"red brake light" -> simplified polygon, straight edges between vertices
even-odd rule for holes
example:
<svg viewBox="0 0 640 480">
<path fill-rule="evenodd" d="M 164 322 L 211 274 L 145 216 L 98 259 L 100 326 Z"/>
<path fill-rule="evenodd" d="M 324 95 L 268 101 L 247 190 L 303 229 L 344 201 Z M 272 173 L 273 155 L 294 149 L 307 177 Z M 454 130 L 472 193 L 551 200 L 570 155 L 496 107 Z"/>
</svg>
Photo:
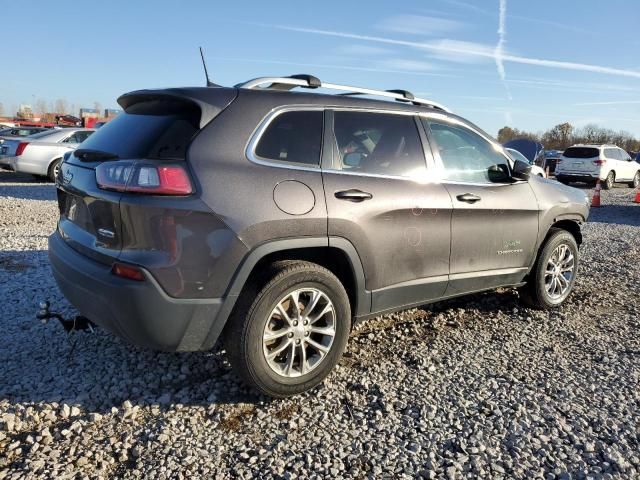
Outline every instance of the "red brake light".
<svg viewBox="0 0 640 480">
<path fill-rule="evenodd" d="M 592 162 L 595 163 L 593 164 L 600 166 L 606 164 L 606 160 L 604 159 L 599 159 Z"/>
<path fill-rule="evenodd" d="M 26 148 L 28 146 L 29 142 L 20 142 L 17 147 L 16 149 L 15 156 L 19 156 L 22 155 L 22 154 Z"/>
<path fill-rule="evenodd" d="M 185 166 L 177 164 L 168 165 L 128 161 L 115 161 L 101 163 L 96 169 L 96 180 L 99 188 L 111 190 L 159 195 L 188 195 L 194 192 L 190 178 Z"/>
<path fill-rule="evenodd" d="M 114 275 L 124 278 L 137 281 L 144 281 L 145 279 L 144 273 L 138 268 L 132 266 L 119 263 L 114 263 L 111 270 Z"/>
</svg>

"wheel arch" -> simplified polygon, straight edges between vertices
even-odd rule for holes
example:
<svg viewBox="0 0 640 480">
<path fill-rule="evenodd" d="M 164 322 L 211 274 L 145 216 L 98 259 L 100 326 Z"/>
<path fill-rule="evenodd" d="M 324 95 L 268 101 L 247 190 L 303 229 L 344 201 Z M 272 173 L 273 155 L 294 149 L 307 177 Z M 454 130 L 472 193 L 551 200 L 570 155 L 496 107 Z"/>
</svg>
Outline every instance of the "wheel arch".
<svg viewBox="0 0 640 480">
<path fill-rule="evenodd" d="M 300 260 L 314 262 L 328 269 L 340 280 L 348 294 L 351 307 L 352 317 L 370 313 L 371 307 L 371 292 L 367 291 L 365 285 L 365 276 L 361 261 L 354 246 L 347 240 L 341 237 L 305 237 L 275 240 L 260 245 L 248 253 L 238 268 L 225 295 L 223 305 L 201 349 L 210 349 L 224 329 L 241 294 L 250 286 L 253 279 L 258 278 L 268 264 L 276 261 L 287 260 Z"/>
<path fill-rule="evenodd" d="M 56 155 L 50 160 L 49 161 L 46 170 L 46 174 L 49 175 L 51 169 L 54 163 L 59 160 L 61 161 L 63 160 L 63 156 Z"/>
<path fill-rule="evenodd" d="M 552 232 L 556 229 L 565 230 L 573 236 L 578 246 L 582 245 L 583 239 L 580 225 L 586 220 L 580 214 L 566 214 L 554 218 L 548 227 L 544 235 L 537 246 L 533 260 L 529 266 L 529 270 L 526 278 L 528 277 L 535 265 L 542 250 L 546 244 Z"/>
</svg>

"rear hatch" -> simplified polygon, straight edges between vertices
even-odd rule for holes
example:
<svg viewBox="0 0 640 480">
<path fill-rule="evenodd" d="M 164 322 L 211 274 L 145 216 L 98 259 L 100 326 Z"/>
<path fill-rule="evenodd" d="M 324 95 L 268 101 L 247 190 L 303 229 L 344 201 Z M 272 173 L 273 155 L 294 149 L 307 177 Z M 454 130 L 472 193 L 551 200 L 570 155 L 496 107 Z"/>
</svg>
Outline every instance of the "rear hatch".
<svg viewBox="0 0 640 480">
<path fill-rule="evenodd" d="M 593 163 L 599 159 L 600 152 L 598 148 L 592 147 L 570 147 L 564 152 L 558 165 L 557 170 L 566 173 L 594 173 L 598 171 L 599 166 Z"/>
<path fill-rule="evenodd" d="M 236 91 L 232 89 L 194 89 L 181 90 L 141 91 L 122 96 L 119 100 L 124 112 L 94 133 L 77 150 L 66 155 L 57 180 L 57 191 L 60 214 L 58 229 L 64 240 L 74 249 L 98 261 L 108 264 L 118 257 L 125 243 L 131 244 L 135 239 L 127 239 L 127 225 L 123 222 L 121 212 L 123 197 L 145 196 L 144 201 L 151 201 L 166 194 L 152 188 L 157 176 L 154 172 L 173 167 L 188 173 L 187 152 L 192 140 L 202 128 L 233 100 Z M 143 186 L 136 191 L 134 184 Z M 184 93 L 196 93 L 190 97 Z"/>
</svg>

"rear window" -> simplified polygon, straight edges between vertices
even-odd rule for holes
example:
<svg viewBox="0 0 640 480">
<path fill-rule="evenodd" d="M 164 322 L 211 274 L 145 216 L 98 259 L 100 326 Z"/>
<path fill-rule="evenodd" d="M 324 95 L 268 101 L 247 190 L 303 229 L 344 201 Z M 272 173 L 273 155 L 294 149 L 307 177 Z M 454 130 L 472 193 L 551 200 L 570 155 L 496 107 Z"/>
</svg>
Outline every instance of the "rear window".
<svg viewBox="0 0 640 480">
<path fill-rule="evenodd" d="M 135 105 L 129 108 L 127 113 L 123 113 L 103 126 L 82 143 L 82 149 L 95 150 L 114 154 L 123 159 L 184 159 L 190 142 L 199 129 L 200 111 L 196 108 L 163 108 L 154 101 L 154 107 L 145 109 L 144 105 Z"/>
<path fill-rule="evenodd" d="M 257 156 L 265 159 L 278 161 L 312 165 L 319 165 L 321 148 L 323 119 L 323 111 L 291 111 L 280 114 L 270 123 L 261 137 L 255 150 Z"/>
<path fill-rule="evenodd" d="M 587 147 L 571 147 L 564 151 L 564 157 L 571 158 L 591 158 L 599 156 L 599 151 L 597 148 Z"/>
<path fill-rule="evenodd" d="M 58 130 L 53 129 L 51 130 L 41 131 L 41 132 L 30 135 L 29 138 L 34 139 L 39 139 L 47 137 L 61 132 Z"/>
</svg>

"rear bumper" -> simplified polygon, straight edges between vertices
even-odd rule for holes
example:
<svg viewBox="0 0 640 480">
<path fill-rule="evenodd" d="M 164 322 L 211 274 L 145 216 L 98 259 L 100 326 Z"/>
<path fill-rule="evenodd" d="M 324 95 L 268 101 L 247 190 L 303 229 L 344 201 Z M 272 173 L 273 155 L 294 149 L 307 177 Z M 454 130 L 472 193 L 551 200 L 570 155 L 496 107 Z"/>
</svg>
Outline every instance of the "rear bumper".
<svg viewBox="0 0 640 480">
<path fill-rule="evenodd" d="M 600 178 L 598 173 L 594 173 L 592 174 L 588 173 L 584 173 L 556 172 L 556 178 L 559 180 L 563 180 L 581 182 L 593 182 Z"/>
<path fill-rule="evenodd" d="M 49 237 L 49 257 L 55 279 L 60 289 L 67 299 L 85 316 L 95 323 L 136 345 L 156 350 L 171 351 L 192 351 L 210 349 L 221 329 L 217 322 L 223 320 L 218 318 L 223 305 L 223 299 L 177 299 L 168 296 L 149 273 L 145 271 L 146 280 L 141 282 L 121 278 L 113 275 L 109 266 L 95 261 L 77 252 L 65 243 L 57 231 Z"/>
</svg>

